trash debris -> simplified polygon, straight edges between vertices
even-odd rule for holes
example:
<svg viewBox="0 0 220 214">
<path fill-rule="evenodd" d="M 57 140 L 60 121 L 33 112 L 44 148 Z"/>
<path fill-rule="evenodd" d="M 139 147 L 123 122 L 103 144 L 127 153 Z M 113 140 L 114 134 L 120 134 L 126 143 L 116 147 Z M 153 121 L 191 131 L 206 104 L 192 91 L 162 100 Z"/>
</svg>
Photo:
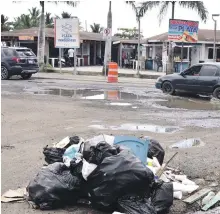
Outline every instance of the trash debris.
<svg viewBox="0 0 220 214">
<path fill-rule="evenodd" d="M 24 198 L 26 194 L 26 189 L 24 188 L 20 188 L 16 190 L 11 190 L 11 189 L 4 193 L 1 197 L 1 202 L 5 203 L 12 202 L 17 202 L 24 201 L 25 198 Z"/>
<path fill-rule="evenodd" d="M 203 197 L 208 194 L 211 190 L 212 189 L 207 188 L 203 188 L 205 189 L 202 189 L 189 197 L 184 200 L 183 201 L 187 203 L 191 204 Z"/>
<path fill-rule="evenodd" d="M 57 148 L 67 148 L 72 145 L 77 144 L 84 142 L 84 140 L 78 136 L 75 136 L 71 137 L 67 136 L 58 143 L 54 144 L 54 147 Z"/>
<path fill-rule="evenodd" d="M 104 142 L 101 142 L 96 145 L 97 146 L 91 146 L 89 152 L 88 150 L 86 155 L 85 150 L 84 151 L 84 155 L 83 155 L 86 160 L 90 163 L 96 164 L 97 165 L 101 164 L 104 159 L 104 158 L 109 157 L 113 155 L 117 155 L 120 151 L 119 152 L 119 147 L 114 147 L 110 145 L 109 144 Z"/>
<path fill-rule="evenodd" d="M 205 179 L 200 179 L 190 180 L 180 169 L 176 169 L 169 166 L 171 162 L 177 154 L 177 152 L 165 163 L 163 163 L 165 154 L 164 150 L 158 141 L 145 137 L 141 139 L 131 136 L 121 136 L 99 135 L 85 141 L 78 136 L 66 137 L 58 143 L 51 147 L 46 146 L 42 152 L 45 156 L 45 160 L 49 165 L 41 169 L 35 178 L 31 180 L 27 188 L 28 198 L 22 189 L 14 190 L 10 190 L 1 196 L 1 202 L 23 202 L 27 197 L 32 207 L 44 210 L 59 208 L 70 205 L 82 204 L 106 211 L 111 211 L 115 214 L 163 214 L 168 213 L 174 198 L 181 200 L 184 196 L 195 193 L 182 201 L 191 204 L 200 200 L 202 206 L 202 210 L 206 210 L 212 207 L 220 201 L 220 192 L 215 195 L 211 188 L 205 188 L 196 192 L 195 191 L 199 188 L 198 184 L 205 185 Z M 218 182 L 213 178 L 207 185 L 214 187 L 218 186 Z M 180 149 L 182 145 L 180 142 L 176 146 Z M 192 142 L 188 142 L 186 146 L 190 146 Z M 197 141 L 193 145 L 198 146 Z M 116 212 L 119 211 L 124 213 Z"/>
<path fill-rule="evenodd" d="M 123 150 L 117 155 L 106 157 L 102 162 L 90 175 L 87 182 L 88 186 L 88 191 L 91 197 L 92 204 L 97 208 L 101 208 L 106 210 L 110 208 L 116 210 L 115 204 L 117 203 L 118 198 L 128 194 L 146 193 L 150 192 L 150 186 L 154 180 L 154 176 L 152 172 L 146 167 L 142 164 L 140 160 L 133 155 L 129 150 Z"/>
<path fill-rule="evenodd" d="M 157 214 L 164 214 L 169 212 L 169 208 L 172 206 L 173 202 L 173 192 L 174 192 L 173 188 L 173 184 L 171 183 L 166 183 L 159 181 L 161 182 L 155 182 L 152 188 L 153 189 L 153 193 L 151 197 L 152 203 L 153 204 Z"/>
<path fill-rule="evenodd" d="M 61 149 L 66 148 L 67 148 L 70 142 L 70 139 L 67 135 L 67 137 L 63 139 L 58 143 L 54 144 L 54 146 L 52 147 L 57 148 L 63 148 Z"/>
<path fill-rule="evenodd" d="M 129 196 L 124 196 L 118 200 L 118 207 L 119 211 L 123 212 L 127 214 L 157 214 L 156 210 L 155 209 L 150 200 L 142 196 L 142 197 L 135 195 L 127 195 Z"/>
<path fill-rule="evenodd" d="M 208 203 L 215 195 L 215 193 L 211 191 L 212 192 L 209 192 L 207 196 L 205 196 L 202 200 L 202 205 L 204 205 Z"/>
<path fill-rule="evenodd" d="M 181 200 L 183 195 L 182 196 L 182 192 L 180 191 L 174 191 L 173 195 L 174 197 L 175 198 Z"/>
<path fill-rule="evenodd" d="M 216 203 L 220 201 L 220 190 L 207 204 L 203 207 L 202 208 L 203 211 L 207 211 L 210 207 L 214 206 Z"/>
<path fill-rule="evenodd" d="M 154 157 L 156 157 L 160 164 L 161 165 L 163 164 L 164 156 L 165 156 L 165 152 L 163 148 L 162 147 L 159 142 L 153 139 L 150 139 L 150 141 L 148 151 L 147 157 L 151 158 L 152 159 Z"/>
<path fill-rule="evenodd" d="M 173 182 L 173 185 L 174 191 L 180 191 L 186 194 L 190 194 L 191 193 L 198 189 L 200 187 L 197 185 L 186 185 L 181 183 Z"/>
<path fill-rule="evenodd" d="M 148 147 L 149 141 L 148 139 L 143 140 L 136 137 L 130 136 L 115 136 L 114 144 L 120 146 L 124 146 L 130 149 L 136 157 L 138 157 L 144 164 L 146 163 L 146 159 L 148 151 Z"/>
<path fill-rule="evenodd" d="M 168 165 L 174 158 L 178 153 L 177 151 L 166 163 L 167 164 L 162 165 L 161 169 L 157 171 L 159 172 L 156 173 L 156 177 L 157 175 L 159 179 L 160 177 L 161 176 Z"/>
<path fill-rule="evenodd" d="M 62 163 L 55 163 L 43 168 L 42 168 L 35 178 L 31 180 L 27 188 L 29 195 L 29 200 L 33 201 L 40 209 L 45 210 L 63 207 L 64 205 L 75 204 L 79 196 L 80 185 L 80 181 L 77 177 L 72 175 L 67 167 Z"/>
<path fill-rule="evenodd" d="M 76 153 L 78 153 L 80 148 L 80 144 L 74 144 L 72 145 L 66 149 L 63 155 L 63 157 L 67 157 L 71 159 L 73 159 L 75 157 Z"/>
<path fill-rule="evenodd" d="M 88 163 L 84 158 L 83 160 L 82 175 L 85 180 L 87 180 L 87 177 L 96 169 L 97 165 L 92 163 Z"/>
<path fill-rule="evenodd" d="M 63 162 L 63 156 L 66 149 L 62 148 L 55 148 L 46 146 L 43 150 L 43 153 L 45 157 L 45 161 L 49 164 L 52 164 L 56 162 Z"/>
</svg>

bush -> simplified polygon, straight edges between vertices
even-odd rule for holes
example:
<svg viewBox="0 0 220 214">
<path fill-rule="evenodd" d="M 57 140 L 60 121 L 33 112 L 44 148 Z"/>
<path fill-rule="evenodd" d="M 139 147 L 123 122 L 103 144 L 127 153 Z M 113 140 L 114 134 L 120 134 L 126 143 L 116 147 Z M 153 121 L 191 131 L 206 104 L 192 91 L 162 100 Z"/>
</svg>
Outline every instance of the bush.
<svg viewBox="0 0 220 214">
<path fill-rule="evenodd" d="M 40 72 L 54 72 L 55 71 L 52 66 L 52 64 L 51 66 L 48 62 L 47 64 L 40 65 Z"/>
</svg>

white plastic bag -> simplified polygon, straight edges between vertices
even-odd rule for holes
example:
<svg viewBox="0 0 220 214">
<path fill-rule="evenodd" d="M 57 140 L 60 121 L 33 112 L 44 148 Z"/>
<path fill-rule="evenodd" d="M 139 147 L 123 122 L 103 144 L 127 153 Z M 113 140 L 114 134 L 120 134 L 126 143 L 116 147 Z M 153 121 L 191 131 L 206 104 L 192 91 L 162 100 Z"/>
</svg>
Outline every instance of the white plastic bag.
<svg viewBox="0 0 220 214">
<path fill-rule="evenodd" d="M 182 198 L 182 192 L 180 191 L 175 191 L 173 195 L 174 197 L 175 198 L 181 200 Z"/>
<path fill-rule="evenodd" d="M 113 146 L 115 138 L 114 136 L 106 135 L 102 134 L 104 135 L 99 135 L 94 137 L 90 139 L 88 139 L 84 142 L 88 143 L 87 142 L 92 146 L 96 146 L 98 143 L 102 142 L 105 142 L 112 146 Z"/>
<path fill-rule="evenodd" d="M 82 175 L 85 180 L 87 180 L 88 176 L 96 169 L 97 165 L 92 163 L 88 163 L 84 158 L 83 160 Z"/>
<path fill-rule="evenodd" d="M 173 181 L 173 186 L 174 192 L 177 191 L 182 191 L 182 193 L 187 193 L 189 194 L 193 192 L 199 188 L 199 186 L 197 185 L 185 185 L 180 183 L 174 182 Z"/>
</svg>

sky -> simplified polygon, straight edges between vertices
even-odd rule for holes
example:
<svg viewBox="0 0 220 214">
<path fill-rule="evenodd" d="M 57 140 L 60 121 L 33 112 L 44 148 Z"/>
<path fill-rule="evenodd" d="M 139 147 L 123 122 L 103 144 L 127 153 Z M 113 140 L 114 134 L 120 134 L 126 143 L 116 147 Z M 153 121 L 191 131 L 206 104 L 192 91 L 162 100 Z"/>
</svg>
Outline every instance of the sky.
<svg viewBox="0 0 220 214">
<path fill-rule="evenodd" d="M 107 24 L 108 0 L 85 0 L 80 2 L 76 8 L 60 3 L 58 5 L 51 3 L 47 2 L 46 5 L 45 11 L 53 14 L 54 15 L 60 15 L 63 11 L 71 13 L 74 16 L 78 16 L 85 30 L 86 22 L 88 31 L 91 31 L 90 24 L 97 23 L 106 28 Z M 117 0 L 112 0 L 113 33 L 116 33 L 118 28 L 130 28 L 137 27 L 137 24 L 134 11 L 132 10 L 131 6 L 126 4 L 125 1 Z M 199 29 L 214 29 L 214 23 L 212 19 L 211 14 L 220 14 L 220 0 L 203 0 L 204 4 L 209 12 L 209 17 L 206 23 L 201 22 L 196 12 L 189 9 L 182 8 L 177 5 L 175 11 L 175 18 L 180 19 L 199 21 Z M 160 25 L 158 19 L 159 8 L 153 9 L 145 14 L 145 15 L 141 20 L 141 30 L 145 38 L 146 38 L 169 31 L 168 30 L 168 22 L 171 15 L 171 5 L 167 11 L 167 15 L 164 19 Z M 1 1 L 1 8 L 0 6 L 1 14 L 8 16 L 12 20 L 23 13 L 28 13 L 28 9 L 35 7 L 40 8 L 39 1 L 30 0 L 28 1 L 21 1 L 17 3 L 6 0 L 3 6 L 3 1 Z M 217 29 L 220 30 L 220 18 L 219 16 Z"/>
</svg>

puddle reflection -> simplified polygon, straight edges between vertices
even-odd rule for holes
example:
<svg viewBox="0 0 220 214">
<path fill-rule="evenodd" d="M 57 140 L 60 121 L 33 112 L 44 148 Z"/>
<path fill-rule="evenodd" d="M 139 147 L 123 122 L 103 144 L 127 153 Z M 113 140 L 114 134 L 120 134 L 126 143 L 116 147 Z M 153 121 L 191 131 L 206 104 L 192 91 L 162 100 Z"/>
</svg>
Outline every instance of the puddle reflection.
<svg viewBox="0 0 220 214">
<path fill-rule="evenodd" d="M 173 133 L 181 129 L 178 127 L 166 127 L 154 125 L 144 124 L 122 124 L 118 126 L 96 125 L 90 125 L 89 127 L 91 128 L 105 130 L 117 130 L 134 131 L 147 131 L 157 133 Z"/>
</svg>

